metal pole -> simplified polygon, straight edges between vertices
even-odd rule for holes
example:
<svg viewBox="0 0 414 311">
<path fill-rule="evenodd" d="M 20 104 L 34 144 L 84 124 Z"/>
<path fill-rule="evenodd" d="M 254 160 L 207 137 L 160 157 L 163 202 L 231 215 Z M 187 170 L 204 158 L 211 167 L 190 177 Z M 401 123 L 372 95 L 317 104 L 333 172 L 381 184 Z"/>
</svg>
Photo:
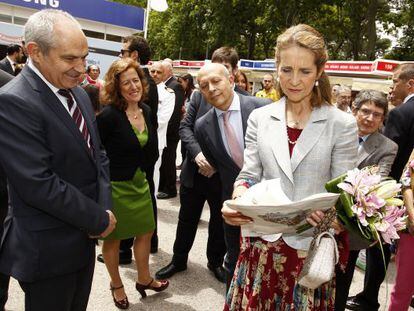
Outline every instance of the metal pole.
<svg viewBox="0 0 414 311">
<path fill-rule="evenodd" d="M 144 34 L 144 38 L 147 39 L 148 30 L 149 22 L 149 17 L 151 9 L 150 4 L 151 0 L 147 0 L 147 7 L 145 13 L 145 17 Z"/>
</svg>

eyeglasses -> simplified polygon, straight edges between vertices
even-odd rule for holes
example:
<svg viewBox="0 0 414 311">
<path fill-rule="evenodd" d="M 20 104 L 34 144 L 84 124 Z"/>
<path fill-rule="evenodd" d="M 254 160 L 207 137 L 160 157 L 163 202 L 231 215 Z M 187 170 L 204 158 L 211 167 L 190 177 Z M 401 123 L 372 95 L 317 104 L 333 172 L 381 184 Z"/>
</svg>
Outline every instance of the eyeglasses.
<svg viewBox="0 0 414 311">
<path fill-rule="evenodd" d="M 271 83 L 273 81 L 271 80 L 263 80 L 264 83 Z"/>
<path fill-rule="evenodd" d="M 381 119 L 384 115 L 383 113 L 375 112 L 365 108 L 361 108 L 363 109 L 359 109 L 359 110 L 364 117 L 369 117 L 371 114 L 373 117 L 373 119 Z"/>
<path fill-rule="evenodd" d="M 125 53 L 129 53 L 132 52 L 128 49 L 121 49 L 120 54 L 122 56 L 124 56 Z"/>
</svg>

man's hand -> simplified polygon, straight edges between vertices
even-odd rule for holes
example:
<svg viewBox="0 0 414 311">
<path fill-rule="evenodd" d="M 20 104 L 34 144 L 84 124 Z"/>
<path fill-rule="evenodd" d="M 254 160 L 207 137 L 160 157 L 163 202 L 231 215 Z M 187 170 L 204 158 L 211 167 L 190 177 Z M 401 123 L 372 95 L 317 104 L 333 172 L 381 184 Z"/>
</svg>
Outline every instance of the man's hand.
<svg viewBox="0 0 414 311">
<path fill-rule="evenodd" d="M 115 228 L 117 221 L 114 215 L 111 211 L 107 210 L 106 211 L 109 215 L 109 223 L 107 227 L 100 235 L 100 237 L 104 238 L 110 234 Z"/>
<path fill-rule="evenodd" d="M 199 168 L 198 172 L 204 176 L 210 178 L 216 171 L 216 169 L 212 166 L 210 164 L 205 157 L 201 151 L 195 158 L 195 161 Z"/>
</svg>

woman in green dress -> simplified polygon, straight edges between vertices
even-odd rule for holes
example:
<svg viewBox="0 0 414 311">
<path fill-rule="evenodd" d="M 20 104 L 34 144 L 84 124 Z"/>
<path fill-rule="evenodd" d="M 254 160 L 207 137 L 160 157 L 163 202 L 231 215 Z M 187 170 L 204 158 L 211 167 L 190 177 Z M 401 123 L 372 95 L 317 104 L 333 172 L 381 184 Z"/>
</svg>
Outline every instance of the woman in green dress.
<svg viewBox="0 0 414 311">
<path fill-rule="evenodd" d="M 116 229 L 103 241 L 102 254 L 111 279 L 110 286 L 115 305 L 121 309 L 127 309 L 129 305 L 119 273 L 119 252 L 120 240 L 135 237 L 133 249 L 138 274 L 135 286 L 144 299 L 146 295 L 145 290 L 150 289 L 158 292 L 166 289 L 169 285 L 168 281 L 157 281 L 152 278 L 149 269 L 149 258 L 151 237 L 155 227 L 151 197 L 145 171 L 154 165 L 158 157 L 158 146 L 156 129 L 151 126 L 151 109 L 142 102 L 147 93 L 147 84 L 144 73 L 135 62 L 130 59 L 120 59 L 113 63 L 106 74 L 104 87 L 101 94 L 102 100 L 107 105 L 97 117 L 98 126 L 102 142 L 110 160 L 110 171 L 112 188 L 113 210 L 117 220 Z"/>
</svg>

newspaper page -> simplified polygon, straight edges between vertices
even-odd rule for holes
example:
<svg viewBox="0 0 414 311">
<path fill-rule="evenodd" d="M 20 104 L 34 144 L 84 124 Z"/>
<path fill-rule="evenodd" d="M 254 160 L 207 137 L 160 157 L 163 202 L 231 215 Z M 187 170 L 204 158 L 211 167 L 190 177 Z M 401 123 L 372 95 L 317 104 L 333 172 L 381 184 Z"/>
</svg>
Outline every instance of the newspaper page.
<svg viewBox="0 0 414 311">
<path fill-rule="evenodd" d="M 244 225 L 242 227 L 243 236 L 258 236 L 281 233 L 296 234 L 302 227 L 307 225 L 306 217 L 312 212 L 318 210 L 324 211 L 334 206 L 340 194 L 330 193 L 320 193 L 312 195 L 294 203 L 287 198 L 280 185 L 280 179 L 274 179 L 261 182 L 253 186 L 247 190 L 243 196 L 236 200 L 229 200 L 224 203 L 230 207 L 253 219 L 253 223 Z"/>
</svg>

